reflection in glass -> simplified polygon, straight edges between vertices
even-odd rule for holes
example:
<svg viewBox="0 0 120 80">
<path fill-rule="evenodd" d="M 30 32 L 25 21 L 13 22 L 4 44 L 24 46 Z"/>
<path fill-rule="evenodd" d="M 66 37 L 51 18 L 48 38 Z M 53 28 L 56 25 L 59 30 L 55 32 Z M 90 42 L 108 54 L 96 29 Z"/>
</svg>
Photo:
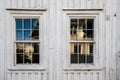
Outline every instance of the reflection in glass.
<svg viewBox="0 0 120 80">
<path fill-rule="evenodd" d="M 94 25 L 94 20 L 92 19 L 71 19 L 70 24 L 70 36 L 71 40 L 93 40 L 93 25 L 94 27 L 93 23 Z M 79 22 L 79 23 L 78 24 L 78 22 Z"/>
<path fill-rule="evenodd" d="M 93 63 L 93 43 L 74 43 L 76 42 L 70 44 L 71 60 L 71 63 Z M 89 61 L 88 62 L 88 60 L 89 60 Z"/>
<path fill-rule="evenodd" d="M 39 43 L 34 42 L 36 40 L 39 40 L 39 19 L 35 18 L 31 19 L 15 19 L 16 23 L 16 40 L 19 41 L 24 41 L 22 42 L 16 42 L 16 63 L 19 64 L 28 64 L 39 63 L 39 51 L 40 53 L 39 48 Z M 34 41 L 32 42 L 30 41 Z M 27 41 L 29 42 L 26 42 Z"/>
<path fill-rule="evenodd" d="M 39 53 L 39 43 L 33 43 L 32 45 L 34 49 L 33 53 Z"/>
<path fill-rule="evenodd" d="M 22 19 L 15 19 L 16 21 L 16 29 L 22 29 Z"/>
<path fill-rule="evenodd" d="M 39 19 L 16 19 L 16 40 L 32 40 L 30 39 L 35 40 L 39 40 Z M 24 24 L 23 25 L 23 23 L 24 23 Z"/>
<path fill-rule="evenodd" d="M 16 39 L 18 40 L 22 40 L 22 30 L 16 30 Z"/>
<path fill-rule="evenodd" d="M 24 29 L 30 29 L 30 19 L 24 19 Z"/>
<path fill-rule="evenodd" d="M 24 30 L 24 40 L 30 40 L 30 30 Z"/>
<path fill-rule="evenodd" d="M 39 20 L 37 19 L 32 19 L 32 30 L 30 36 L 33 40 L 38 40 L 39 38 Z"/>
<path fill-rule="evenodd" d="M 19 55 L 17 55 L 17 57 L 16 57 L 17 61 L 16 62 L 17 62 L 17 64 L 20 64 L 20 62 L 22 63 L 25 63 L 25 64 L 32 64 L 32 63 L 37 63 L 38 62 L 39 63 L 39 43 L 16 43 L 16 53 L 19 54 Z M 22 54 L 20 55 L 20 54 Z M 22 55 L 22 56 L 21 55 Z M 20 57 L 21 56 L 21 57 Z M 20 60 L 20 61 L 19 61 Z"/>
<path fill-rule="evenodd" d="M 85 24 L 86 20 L 84 19 L 79 19 L 79 29 L 82 29 L 80 28 L 85 29 L 86 29 L 86 25 Z"/>
<path fill-rule="evenodd" d="M 23 43 L 17 43 L 16 46 L 16 52 L 19 53 L 23 53 Z"/>
<path fill-rule="evenodd" d="M 32 19 L 32 29 L 39 29 L 39 26 L 38 28 L 39 24 L 39 19 Z"/>
</svg>

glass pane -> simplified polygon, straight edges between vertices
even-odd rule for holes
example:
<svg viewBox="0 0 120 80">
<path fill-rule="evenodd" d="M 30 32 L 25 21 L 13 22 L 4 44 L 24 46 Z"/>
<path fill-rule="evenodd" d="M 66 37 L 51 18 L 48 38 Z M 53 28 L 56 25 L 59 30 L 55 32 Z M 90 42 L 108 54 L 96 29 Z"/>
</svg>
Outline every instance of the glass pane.
<svg viewBox="0 0 120 80">
<path fill-rule="evenodd" d="M 71 63 L 78 63 L 78 54 L 71 54 Z"/>
<path fill-rule="evenodd" d="M 87 63 L 93 63 L 93 54 L 89 54 L 88 56 L 87 54 Z"/>
<path fill-rule="evenodd" d="M 32 43 L 33 51 L 34 49 L 33 53 L 39 53 L 39 43 Z"/>
<path fill-rule="evenodd" d="M 89 63 L 87 62 L 92 63 L 93 59 L 93 56 L 90 55 L 93 55 L 93 43 L 74 43 L 76 42 L 70 44 L 71 60 L 71 63 L 76 63 L 74 62 L 78 63 Z M 77 60 L 76 61 L 76 59 L 77 59 Z M 78 61 L 79 61 L 80 62 L 78 62 Z"/>
<path fill-rule="evenodd" d="M 34 51 L 34 47 L 30 44 L 32 43 L 24 43 L 24 53 L 33 53 Z"/>
<path fill-rule="evenodd" d="M 18 40 L 22 40 L 22 30 L 16 30 L 16 39 Z"/>
<path fill-rule="evenodd" d="M 15 19 L 16 21 L 16 29 L 22 29 L 22 19 Z"/>
<path fill-rule="evenodd" d="M 24 56 L 24 63 L 30 64 L 32 60 L 32 56 L 31 53 L 25 53 Z"/>
<path fill-rule="evenodd" d="M 79 63 L 85 63 L 85 54 L 79 54 Z"/>
<path fill-rule="evenodd" d="M 24 19 L 24 29 L 30 29 L 30 19 Z"/>
<path fill-rule="evenodd" d="M 39 29 L 39 19 L 32 19 L 32 29 Z"/>
<path fill-rule="evenodd" d="M 39 63 L 39 54 L 32 54 L 32 58 L 33 57 L 32 63 Z"/>
<path fill-rule="evenodd" d="M 31 35 L 30 33 L 30 37 L 34 40 L 39 40 L 39 30 L 32 30 Z"/>
<path fill-rule="evenodd" d="M 86 37 L 87 35 L 86 40 L 93 40 L 94 34 L 93 35 L 93 30 L 87 30 L 86 35 Z"/>
<path fill-rule="evenodd" d="M 85 21 L 87 20 L 84 19 L 79 19 L 79 31 L 85 29 L 86 29 Z"/>
<path fill-rule="evenodd" d="M 24 40 L 31 40 L 30 35 L 31 34 L 30 30 L 24 30 Z"/>
<path fill-rule="evenodd" d="M 16 63 L 19 64 L 23 64 L 23 54 L 17 54 L 16 57 Z"/>
<path fill-rule="evenodd" d="M 94 19 L 87 19 L 87 29 L 93 29 L 94 23 Z"/>
<path fill-rule="evenodd" d="M 70 24 L 70 28 L 71 40 L 76 40 L 77 31 L 77 27 L 78 23 L 77 25 L 78 20 L 76 19 L 71 19 Z"/>
<path fill-rule="evenodd" d="M 17 43 L 16 46 L 16 52 L 19 53 L 23 53 L 23 43 Z"/>
<path fill-rule="evenodd" d="M 31 63 L 32 59 L 32 55 L 31 54 L 34 50 L 34 49 L 31 44 L 32 43 L 24 43 L 24 62 L 27 63 Z"/>
</svg>

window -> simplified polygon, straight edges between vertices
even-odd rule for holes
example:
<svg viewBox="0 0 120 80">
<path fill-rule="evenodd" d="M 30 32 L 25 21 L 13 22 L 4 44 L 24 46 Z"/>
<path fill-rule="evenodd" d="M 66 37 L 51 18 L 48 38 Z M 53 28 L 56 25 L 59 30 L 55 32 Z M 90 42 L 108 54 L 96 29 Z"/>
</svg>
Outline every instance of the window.
<svg viewBox="0 0 120 80">
<path fill-rule="evenodd" d="M 70 60 L 71 64 L 90 64 L 94 63 L 94 43 L 95 45 L 94 38 L 94 18 L 84 17 L 79 18 L 81 17 L 77 18 L 70 18 Z"/>
<path fill-rule="evenodd" d="M 15 56 L 16 62 L 14 63 L 19 64 L 39 64 L 40 62 L 39 63 L 40 59 L 40 44 L 39 39 L 40 41 L 39 35 L 40 31 L 39 33 L 39 18 L 15 18 L 16 30 L 16 35 L 15 50 Z"/>
</svg>

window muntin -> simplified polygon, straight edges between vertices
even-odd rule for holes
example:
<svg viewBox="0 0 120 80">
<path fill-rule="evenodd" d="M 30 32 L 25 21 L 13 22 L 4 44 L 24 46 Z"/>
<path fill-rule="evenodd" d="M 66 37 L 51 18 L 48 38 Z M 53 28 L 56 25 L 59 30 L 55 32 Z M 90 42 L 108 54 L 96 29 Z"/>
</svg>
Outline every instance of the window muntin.
<svg viewBox="0 0 120 80">
<path fill-rule="evenodd" d="M 15 19 L 16 25 L 16 44 L 15 42 L 16 50 L 15 49 L 16 57 L 16 64 L 39 64 L 39 58 L 40 60 L 39 54 L 40 56 L 39 52 L 40 54 L 40 48 L 39 44 L 40 46 L 39 37 L 39 19 L 37 18 L 17 18 Z"/>
<path fill-rule="evenodd" d="M 94 53 L 93 55 L 94 49 L 94 18 L 71 18 L 70 21 L 70 54 L 71 52 L 70 60 L 71 64 L 77 64 L 75 63 L 80 64 L 91 64 L 95 61 L 93 60 L 94 58 Z"/>
</svg>

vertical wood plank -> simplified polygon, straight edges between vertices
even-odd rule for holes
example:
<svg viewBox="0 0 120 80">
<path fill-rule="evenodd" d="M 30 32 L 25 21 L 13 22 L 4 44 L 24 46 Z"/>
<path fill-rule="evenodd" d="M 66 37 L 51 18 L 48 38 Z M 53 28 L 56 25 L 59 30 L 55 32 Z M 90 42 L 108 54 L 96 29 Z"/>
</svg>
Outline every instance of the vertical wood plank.
<svg viewBox="0 0 120 80">
<path fill-rule="evenodd" d="M 11 80 L 11 73 L 8 72 L 7 75 L 7 80 Z"/>
<path fill-rule="evenodd" d="M 84 80 L 84 74 L 85 73 L 81 72 L 81 79 L 79 80 Z"/>
<path fill-rule="evenodd" d="M 68 8 L 73 8 L 74 2 L 73 0 L 68 0 L 68 5 L 69 3 Z"/>
<path fill-rule="evenodd" d="M 38 0 L 38 4 L 37 5 L 39 6 L 37 8 L 42 8 L 42 5 L 43 3 L 42 2 L 43 0 Z M 44 0 L 45 1 L 45 0 Z"/>
<path fill-rule="evenodd" d="M 22 80 L 20 71 L 18 74 L 19 77 L 18 80 Z"/>
<path fill-rule="evenodd" d="M 79 76 L 78 73 L 75 73 L 74 75 L 74 79 L 72 80 L 79 80 Z"/>
<path fill-rule="evenodd" d="M 28 80 L 29 76 L 28 78 L 28 72 L 25 72 L 25 80 Z"/>
<path fill-rule="evenodd" d="M 95 72 L 93 72 L 93 80 L 97 80 L 97 73 Z"/>
<path fill-rule="evenodd" d="M 22 72 L 21 74 L 21 78 L 23 79 L 20 80 L 25 80 L 25 73 Z"/>
<path fill-rule="evenodd" d="M 99 0 L 99 9 L 103 9 L 103 4 L 104 4 L 103 0 Z"/>
<path fill-rule="evenodd" d="M 44 80 L 47 80 L 47 75 L 48 74 L 44 73 Z"/>
<path fill-rule="evenodd" d="M 63 8 L 68 8 L 68 0 L 62 0 L 63 4 Z"/>
<path fill-rule="evenodd" d="M 12 80 L 15 80 L 15 73 L 13 71 L 12 76 Z"/>
<path fill-rule="evenodd" d="M 85 80 L 92 80 L 91 77 L 90 72 L 88 72 L 87 75 L 87 79 Z"/>
<path fill-rule="evenodd" d="M 99 5 L 98 1 L 99 2 L 98 0 L 93 0 L 93 9 L 97 9 Z"/>
<path fill-rule="evenodd" d="M 92 9 L 92 0 L 87 0 L 87 9 Z"/>
<path fill-rule="evenodd" d="M 32 8 L 34 8 L 35 4 L 34 6 L 34 1 L 36 0 L 30 0 L 31 9 Z"/>
<path fill-rule="evenodd" d="M 16 6 L 16 0 L 11 0 L 11 8 L 16 8 L 17 4 Z"/>
<path fill-rule="evenodd" d="M 72 80 L 71 77 L 71 73 L 68 73 L 68 77 L 67 80 Z"/>
<path fill-rule="evenodd" d="M 80 1 L 81 0 L 74 0 L 74 8 L 77 8 L 78 10 L 80 3 L 79 5 Z"/>
<path fill-rule="evenodd" d="M 41 73 L 38 73 L 38 80 L 41 80 Z"/>
<path fill-rule="evenodd" d="M 87 0 L 81 0 L 81 9 L 85 9 L 87 5 Z"/>
<path fill-rule="evenodd" d="M 22 0 L 18 0 L 17 3 L 18 1 L 18 8 L 22 8 Z"/>
<path fill-rule="evenodd" d="M 24 0 L 24 8 L 29 8 L 29 0 Z"/>
</svg>

